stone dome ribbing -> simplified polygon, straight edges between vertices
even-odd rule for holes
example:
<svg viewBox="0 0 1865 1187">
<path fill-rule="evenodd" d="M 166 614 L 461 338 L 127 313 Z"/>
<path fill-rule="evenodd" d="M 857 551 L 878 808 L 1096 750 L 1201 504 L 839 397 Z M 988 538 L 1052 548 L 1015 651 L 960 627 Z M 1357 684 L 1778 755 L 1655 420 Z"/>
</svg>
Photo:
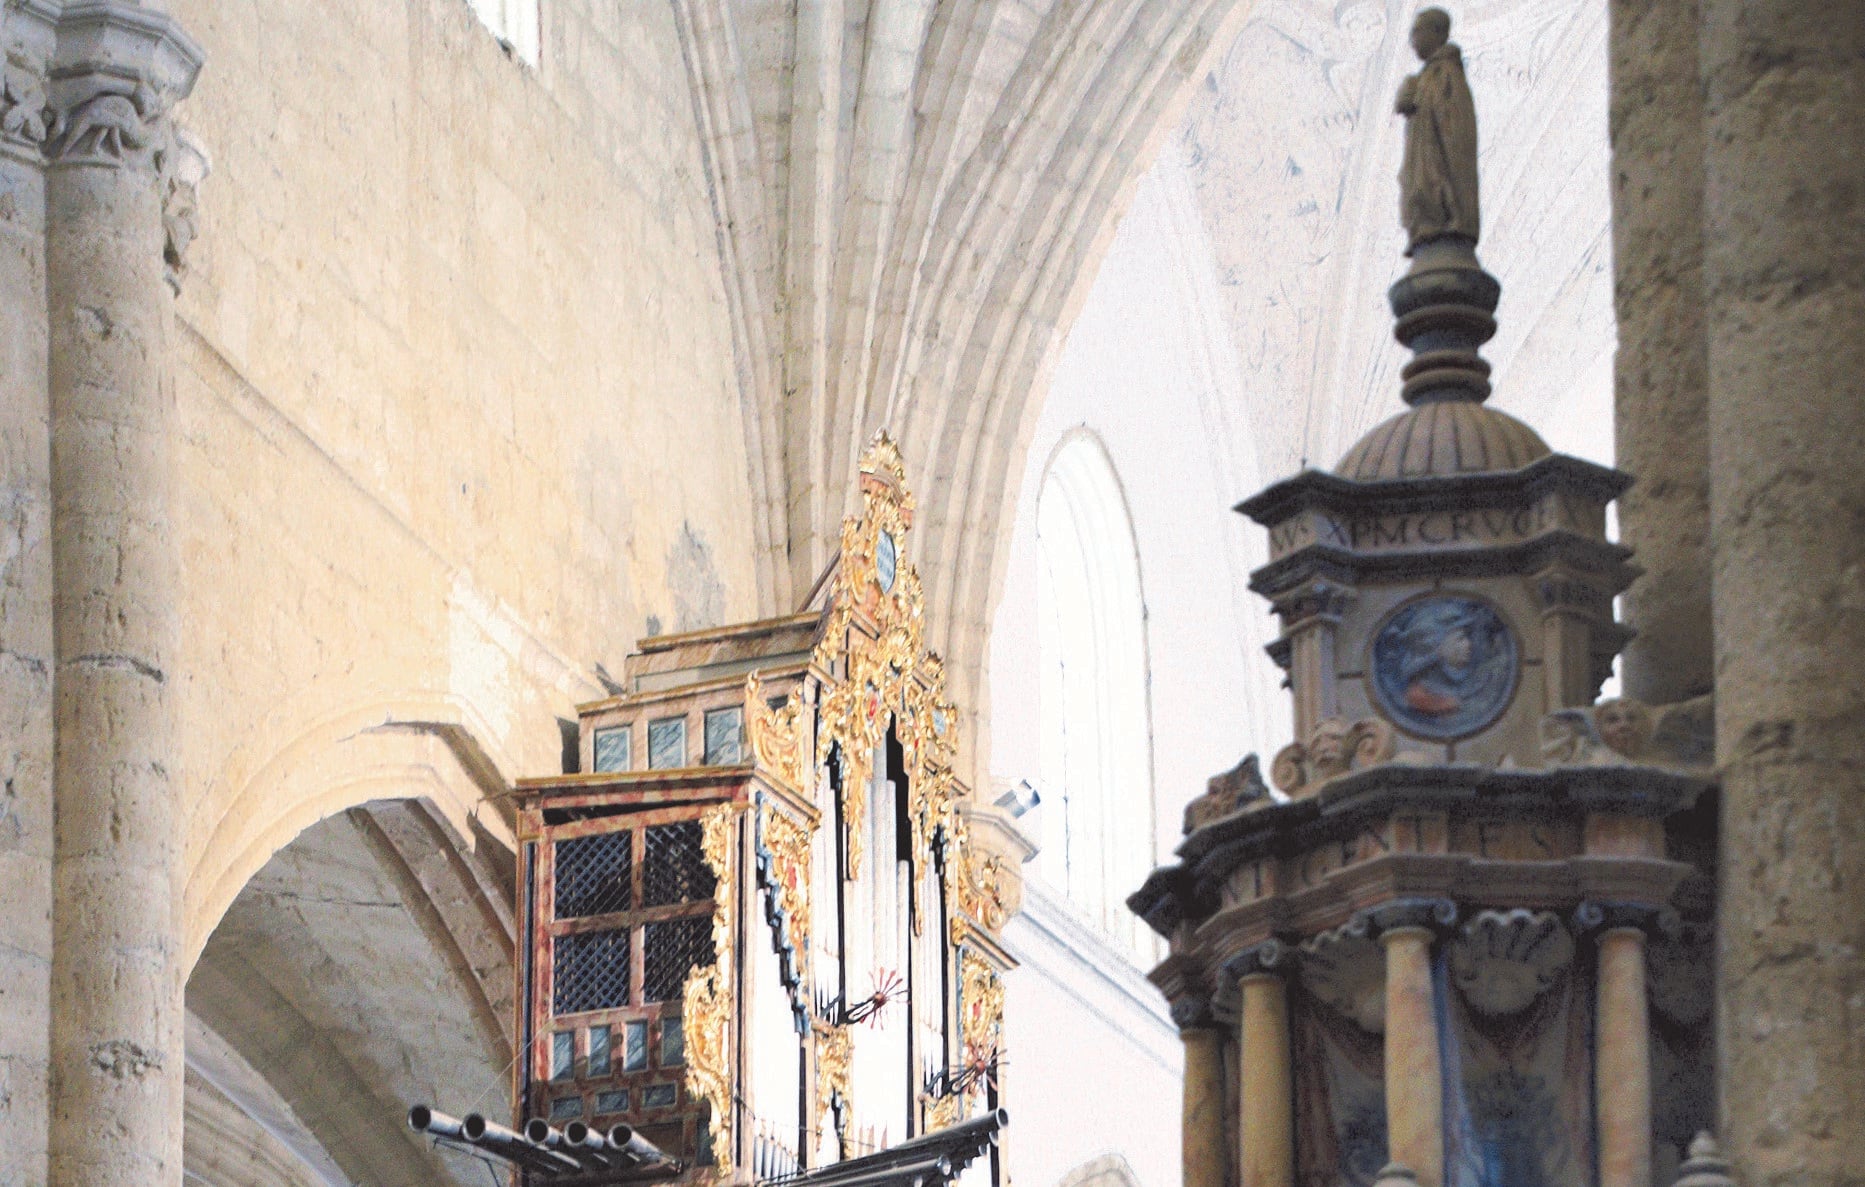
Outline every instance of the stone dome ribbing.
<svg viewBox="0 0 1865 1187">
<path fill-rule="evenodd" d="M 1422 403 L 1391 418 L 1372 429 L 1342 457 L 1334 472 L 1355 481 L 1383 481 L 1445 475 L 1514 471 L 1552 453 L 1550 448 L 1531 427 L 1507 414 L 1473 401 L 1449 400 Z"/>
</svg>

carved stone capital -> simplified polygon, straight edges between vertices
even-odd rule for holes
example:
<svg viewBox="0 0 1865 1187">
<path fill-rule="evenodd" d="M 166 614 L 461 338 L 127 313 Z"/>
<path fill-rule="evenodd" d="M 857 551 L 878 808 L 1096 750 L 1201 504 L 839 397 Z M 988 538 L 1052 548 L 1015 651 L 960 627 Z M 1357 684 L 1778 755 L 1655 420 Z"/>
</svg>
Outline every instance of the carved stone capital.
<svg viewBox="0 0 1865 1187">
<path fill-rule="evenodd" d="M 49 0 L 21 0 L 0 9 L 0 123 L 0 154 L 38 164 L 54 118 L 47 88 L 47 74 L 55 43 L 56 5 Z"/>
<path fill-rule="evenodd" d="M 1576 931 L 1582 935 L 1598 935 L 1617 930 L 1633 929 L 1651 935 L 1669 936 L 1678 933 L 1680 921 L 1673 909 L 1645 903 L 1589 901 L 1576 906 L 1573 916 Z"/>
<path fill-rule="evenodd" d="M 203 51 L 169 15 L 119 0 L 79 0 L 65 7 L 57 20 L 55 49 L 49 73 L 49 97 L 53 115 L 45 147 L 48 160 L 57 165 L 158 170 L 158 154 L 174 141 L 168 118 L 173 105 L 189 93 L 203 61 Z"/>
<path fill-rule="evenodd" d="M 1265 974 L 1287 976 L 1295 970 L 1296 951 L 1273 937 L 1227 959 L 1222 966 L 1225 976 L 1235 983 L 1251 976 Z"/>
<path fill-rule="evenodd" d="M 1222 1024 L 1213 1010 L 1210 999 L 1206 996 L 1188 994 L 1174 999 L 1170 1004 L 1170 1013 L 1173 1021 L 1180 1031 L 1214 1029 L 1220 1028 Z"/>
<path fill-rule="evenodd" d="M 1425 929 L 1440 937 L 1449 933 L 1457 921 L 1459 912 L 1456 902 L 1445 898 L 1418 898 L 1398 900 L 1369 909 L 1365 914 L 1369 933 L 1376 938 L 1404 929 Z"/>
</svg>

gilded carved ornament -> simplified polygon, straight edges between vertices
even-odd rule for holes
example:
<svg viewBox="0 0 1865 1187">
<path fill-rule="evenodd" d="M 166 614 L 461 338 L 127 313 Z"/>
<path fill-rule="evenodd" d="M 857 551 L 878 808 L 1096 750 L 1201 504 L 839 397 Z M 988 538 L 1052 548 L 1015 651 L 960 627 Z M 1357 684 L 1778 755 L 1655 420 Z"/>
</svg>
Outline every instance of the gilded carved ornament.
<svg viewBox="0 0 1865 1187">
<path fill-rule="evenodd" d="M 818 1137 L 821 1133 L 821 1124 L 831 1111 L 836 1111 L 842 1117 L 852 1116 L 852 1056 L 853 1046 L 852 1027 L 846 1024 L 835 1025 L 819 1022 L 815 1023 L 817 1093 L 820 1109 L 818 1116 Z M 839 1157 L 846 1159 L 849 1154 L 844 1126 L 838 1122 L 836 1126 Z M 834 1105 L 839 1099 L 842 1108 L 834 1110 Z"/>
<path fill-rule="evenodd" d="M 730 907 L 736 892 L 733 841 L 741 806 L 722 803 L 702 815 L 702 855 L 717 880 L 712 921 L 715 959 L 711 967 L 694 970 L 684 985 L 682 1014 L 686 1047 L 686 1083 L 690 1096 L 706 1100 L 710 1107 L 710 1135 L 720 1180 L 731 1176 L 730 1147 L 732 1112 L 730 1037 L 734 1004 L 732 991 Z"/>
<path fill-rule="evenodd" d="M 773 707 L 764 696 L 762 682 L 754 671 L 746 679 L 745 702 L 746 730 L 757 762 L 799 792 L 807 792 L 804 745 L 800 725 L 803 707 L 800 687 L 792 691 L 780 707 Z"/>
<path fill-rule="evenodd" d="M 780 809 L 768 807 L 760 815 L 761 841 L 773 856 L 772 876 L 785 920 L 786 938 L 795 953 L 799 981 L 808 984 L 808 964 L 811 929 L 810 876 L 810 854 L 815 828 L 796 820 Z"/>
<path fill-rule="evenodd" d="M 843 523 L 840 560 L 834 573 L 828 625 L 814 655 L 816 665 L 833 676 L 820 695 L 818 754 L 840 753 L 847 879 L 859 879 L 864 854 L 862 842 L 874 753 L 892 728 L 901 748 L 907 776 L 915 880 L 923 876 L 923 863 L 935 834 L 943 829 L 948 840 L 963 843 L 957 808 L 965 794 L 953 773 L 957 749 L 957 712 L 945 696 L 943 660 L 924 648 L 923 590 L 917 568 L 904 558 L 915 506 L 896 445 L 883 433 L 876 438 L 861 462 L 863 510 Z M 924 926 L 917 910 L 913 930 Z"/>
<path fill-rule="evenodd" d="M 960 1035 L 965 1061 L 994 1060 L 1002 1046 L 1005 991 L 1001 978 L 991 966 L 967 947 L 960 953 Z M 970 1099 L 982 1090 L 983 1084 L 975 1083 L 966 1090 L 966 1113 L 970 1112 Z"/>
</svg>

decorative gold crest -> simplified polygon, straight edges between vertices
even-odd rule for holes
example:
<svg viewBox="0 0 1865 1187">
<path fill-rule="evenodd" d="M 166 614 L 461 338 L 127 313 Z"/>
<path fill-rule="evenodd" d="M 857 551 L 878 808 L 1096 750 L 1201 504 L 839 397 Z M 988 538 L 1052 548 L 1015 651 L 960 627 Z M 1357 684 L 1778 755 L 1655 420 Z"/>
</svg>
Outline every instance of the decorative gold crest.
<svg viewBox="0 0 1865 1187">
<path fill-rule="evenodd" d="M 863 511 L 843 524 L 841 554 L 832 586 L 829 623 L 814 657 L 817 665 L 835 677 L 821 695 L 819 754 L 839 753 L 848 880 L 859 879 L 864 854 L 862 843 L 874 755 L 892 728 L 901 748 L 910 791 L 909 807 L 915 880 L 920 879 L 933 834 L 942 827 L 949 841 L 962 841 L 957 807 L 965 793 L 953 774 L 958 735 L 956 708 L 945 698 L 943 661 L 924 647 L 922 586 L 916 567 L 905 558 L 914 505 L 896 445 L 883 433 L 871 445 L 861 464 Z M 924 927 L 916 902 L 914 931 Z"/>
</svg>

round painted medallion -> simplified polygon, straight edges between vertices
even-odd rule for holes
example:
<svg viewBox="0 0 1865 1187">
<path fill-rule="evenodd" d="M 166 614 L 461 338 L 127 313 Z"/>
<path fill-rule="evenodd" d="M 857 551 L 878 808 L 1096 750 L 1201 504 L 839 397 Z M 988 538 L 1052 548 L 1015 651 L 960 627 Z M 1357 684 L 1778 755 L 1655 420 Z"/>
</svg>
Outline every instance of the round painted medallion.
<svg viewBox="0 0 1865 1187">
<path fill-rule="evenodd" d="M 1468 596 L 1434 595 L 1406 603 L 1393 612 L 1376 633 L 1372 646 L 1372 684 L 1381 709 L 1398 727 L 1424 738 L 1449 740 L 1473 734 L 1498 719 L 1513 697 L 1519 671 L 1519 649 L 1514 632 L 1490 603 Z"/>
<path fill-rule="evenodd" d="M 891 534 L 884 531 L 878 535 L 875 555 L 877 580 L 883 592 L 891 592 L 896 579 L 898 563 L 897 545 Z"/>
</svg>

